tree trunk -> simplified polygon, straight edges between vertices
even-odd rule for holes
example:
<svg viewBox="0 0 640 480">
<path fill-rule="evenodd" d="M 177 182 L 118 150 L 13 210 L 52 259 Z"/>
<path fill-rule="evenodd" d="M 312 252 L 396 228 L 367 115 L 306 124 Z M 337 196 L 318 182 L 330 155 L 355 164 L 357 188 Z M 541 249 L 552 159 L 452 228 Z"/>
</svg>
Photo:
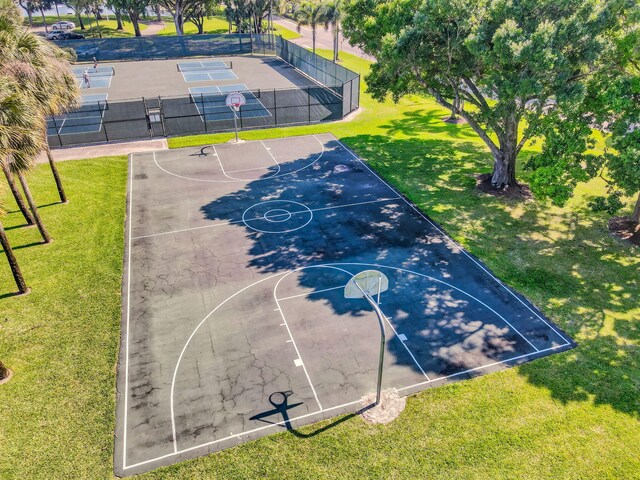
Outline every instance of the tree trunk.
<svg viewBox="0 0 640 480">
<path fill-rule="evenodd" d="M 58 172 L 56 164 L 48 144 L 48 142 L 45 147 L 46 152 L 51 170 L 54 177 L 61 203 L 68 203 L 68 199 L 66 197 L 62 183 Z"/>
<path fill-rule="evenodd" d="M 5 231 L 1 222 L 0 223 L 0 245 L 3 249 L 7 258 L 10 268 L 20 294 L 25 294 L 29 292 L 29 288 L 27 286 L 9 242 Z M 2 365 L 0 362 L 0 379 L 3 377 L 1 369 Z"/>
<path fill-rule="evenodd" d="M 24 218 L 27 223 L 27 225 L 31 226 L 35 224 L 35 220 L 29 211 L 15 182 L 14 177 L 8 165 L 2 162 L 2 169 L 5 175 L 8 184 L 16 202 Z"/>
<path fill-rule="evenodd" d="M 635 206 L 634 211 L 632 215 L 632 220 L 636 222 L 636 223 L 640 223 L 640 193 L 639 191 Z"/>
<path fill-rule="evenodd" d="M 161 9 L 160 5 L 156 5 L 155 10 L 156 8 L 156 11 L 157 21 L 160 22 L 162 21 Z"/>
<path fill-rule="evenodd" d="M 59 12 L 58 5 L 57 1 L 54 2 L 54 3 L 57 16 L 58 21 L 60 21 L 61 20 Z"/>
<path fill-rule="evenodd" d="M 96 8 L 95 12 L 96 20 L 103 20 L 103 19 L 100 8 Z"/>
<path fill-rule="evenodd" d="M 231 34 L 232 32 L 232 24 L 231 20 L 228 20 L 228 33 Z"/>
<path fill-rule="evenodd" d="M 515 144 L 513 148 L 501 149 L 501 153 L 497 155 L 494 155 L 494 167 L 491 180 L 492 185 L 496 188 L 500 189 L 517 185 L 515 171 L 516 163 Z"/>
<path fill-rule="evenodd" d="M 339 36 L 340 26 L 337 22 L 334 26 L 334 62 L 337 62 L 339 59 Z"/>
<path fill-rule="evenodd" d="M 122 19 L 122 15 L 120 10 L 119 9 L 115 11 L 115 13 L 117 24 L 117 30 L 122 31 L 124 30 Z"/>
<path fill-rule="evenodd" d="M 177 11 L 174 15 L 174 24 L 176 29 L 176 33 L 179 37 L 183 35 L 183 15 L 181 11 Z"/>
<path fill-rule="evenodd" d="M 453 108 L 449 117 L 444 120 L 445 122 L 450 123 L 456 123 L 458 119 L 458 112 L 460 111 L 463 104 L 463 100 L 461 99 L 459 94 L 456 89 L 455 95 L 453 99 Z"/>
<path fill-rule="evenodd" d="M 314 55 L 316 51 L 316 28 L 314 25 L 312 28 L 312 48 Z"/>
<path fill-rule="evenodd" d="M 43 8 L 41 3 L 39 8 L 41 15 L 41 16 L 45 29 L 45 33 L 48 33 L 48 26 L 46 20 L 46 19 Z"/>
<path fill-rule="evenodd" d="M 133 26 L 135 34 L 135 37 L 142 37 L 141 32 L 139 24 L 139 17 L 137 12 L 132 11 L 128 11 L 129 18 Z"/>
<path fill-rule="evenodd" d="M 25 178 L 23 172 L 18 172 L 17 175 L 21 184 L 32 213 L 39 231 L 43 239 L 44 243 L 51 243 L 52 239 L 49 234 L 44 225 L 38 211 Z"/>
<path fill-rule="evenodd" d="M 29 9 L 27 9 L 28 20 L 29 22 L 30 27 L 33 27 L 33 18 L 32 11 Z"/>
<path fill-rule="evenodd" d="M 96 10 L 95 18 L 96 20 L 96 26 L 98 33 L 98 37 L 101 38 L 102 38 L 101 30 L 99 22 L 99 10 Z"/>
<path fill-rule="evenodd" d="M 86 29 L 82 20 L 82 18 L 80 12 L 76 11 L 76 13 L 80 27 L 81 30 L 85 30 Z"/>
</svg>

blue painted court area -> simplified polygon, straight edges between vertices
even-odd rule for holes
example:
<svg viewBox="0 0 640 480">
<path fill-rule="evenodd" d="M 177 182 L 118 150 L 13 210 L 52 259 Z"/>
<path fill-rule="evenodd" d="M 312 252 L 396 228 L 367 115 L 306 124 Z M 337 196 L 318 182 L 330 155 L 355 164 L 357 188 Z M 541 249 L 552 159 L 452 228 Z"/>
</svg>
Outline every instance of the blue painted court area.
<svg viewBox="0 0 640 480">
<path fill-rule="evenodd" d="M 193 101 L 203 121 L 224 121 L 233 120 L 234 114 L 232 110 L 226 106 L 226 98 L 228 94 L 235 92 L 241 92 L 245 97 L 247 103 L 240 110 L 238 116 L 242 118 L 254 118 L 271 116 L 269 110 L 262 104 L 257 96 L 247 88 L 245 84 L 238 84 L 234 85 L 228 85 L 197 87 L 193 87 L 189 89 Z"/>
<path fill-rule="evenodd" d="M 108 107 L 107 100 L 107 94 L 83 95 L 81 107 L 76 111 L 54 117 L 50 117 L 47 121 L 47 135 L 62 135 L 99 132 L 102 128 L 103 117 L 105 111 Z"/>
<path fill-rule="evenodd" d="M 208 61 L 200 61 L 178 62 L 177 67 L 182 74 L 185 82 L 215 81 L 226 80 L 232 80 L 238 78 L 232 70 L 232 63 L 228 64 L 220 60 L 212 60 Z"/>
<path fill-rule="evenodd" d="M 98 66 L 97 68 L 89 67 L 78 67 L 71 69 L 77 79 L 79 87 L 82 89 L 95 88 L 110 88 L 111 80 L 116 71 L 113 66 Z M 85 71 L 89 78 L 89 85 L 85 82 L 84 77 Z"/>
</svg>

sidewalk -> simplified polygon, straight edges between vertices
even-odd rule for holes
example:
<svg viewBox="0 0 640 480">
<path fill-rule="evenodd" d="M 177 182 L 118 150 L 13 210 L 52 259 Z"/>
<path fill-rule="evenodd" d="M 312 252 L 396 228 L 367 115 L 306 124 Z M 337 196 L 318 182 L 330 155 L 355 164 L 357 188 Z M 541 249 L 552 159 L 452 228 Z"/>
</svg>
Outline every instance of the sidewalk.
<svg viewBox="0 0 640 480">
<path fill-rule="evenodd" d="M 124 155 L 137 152 L 164 150 L 168 149 L 167 139 L 163 138 L 162 139 L 127 142 L 103 144 L 84 146 L 51 149 L 53 156 L 56 161 L 76 160 L 109 156 Z M 48 159 L 44 151 L 36 158 L 36 163 L 47 163 Z"/>
</svg>

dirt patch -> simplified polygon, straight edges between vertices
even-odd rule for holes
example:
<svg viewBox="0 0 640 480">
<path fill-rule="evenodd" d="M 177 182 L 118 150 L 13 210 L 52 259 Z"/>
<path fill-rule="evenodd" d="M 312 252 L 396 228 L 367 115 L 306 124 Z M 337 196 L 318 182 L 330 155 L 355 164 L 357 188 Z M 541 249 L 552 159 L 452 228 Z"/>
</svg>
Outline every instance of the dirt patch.
<svg viewBox="0 0 640 480">
<path fill-rule="evenodd" d="M 9 369 L 5 367 L 4 366 L 4 370 L 0 372 L 0 385 L 1 385 L 8 382 L 11 378 L 13 376 L 13 372 Z"/>
<path fill-rule="evenodd" d="M 406 398 L 399 395 L 396 389 L 392 388 L 381 392 L 380 404 L 376 406 L 372 406 L 376 398 L 376 394 L 372 393 L 363 397 L 361 401 L 364 408 L 360 412 L 363 419 L 367 422 L 373 424 L 387 424 L 396 419 L 405 408 L 406 404 Z"/>
<path fill-rule="evenodd" d="M 445 117 L 447 118 L 443 118 L 442 121 L 449 124 L 465 124 L 466 122 L 466 120 L 465 119 L 461 117 L 457 117 L 454 119 L 453 119 L 450 117 Z"/>
<path fill-rule="evenodd" d="M 491 180 L 491 174 L 481 174 L 476 176 L 476 187 L 479 191 L 497 197 L 506 199 L 523 201 L 532 200 L 533 198 L 531 191 L 527 185 L 521 184 L 514 186 L 503 188 L 497 188 L 492 185 Z"/>
<path fill-rule="evenodd" d="M 637 246 L 640 246 L 640 223 L 636 223 L 631 217 L 614 217 L 609 220 L 608 227 L 611 234 L 613 236 L 629 242 Z"/>
</svg>

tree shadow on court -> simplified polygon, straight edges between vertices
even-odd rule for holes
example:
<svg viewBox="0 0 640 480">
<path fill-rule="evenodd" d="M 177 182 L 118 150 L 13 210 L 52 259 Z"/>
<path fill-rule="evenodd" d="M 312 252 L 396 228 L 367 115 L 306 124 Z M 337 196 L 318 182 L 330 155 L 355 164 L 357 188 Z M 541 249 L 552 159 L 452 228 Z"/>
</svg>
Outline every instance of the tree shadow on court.
<svg viewBox="0 0 640 480">
<path fill-rule="evenodd" d="M 491 304 L 499 310 L 502 302 L 489 298 L 497 289 L 493 281 L 481 275 L 466 279 L 466 269 L 472 265 L 456 245 L 449 241 L 432 225 L 398 198 L 396 193 L 340 148 L 338 142 L 330 142 L 322 162 L 304 170 L 312 161 L 312 157 L 299 159 L 285 166 L 290 171 L 301 170 L 294 175 L 273 176 L 275 170 L 203 206 L 202 211 L 207 219 L 219 221 L 237 220 L 241 211 L 246 215 L 257 205 L 276 202 L 297 202 L 305 206 L 295 213 L 298 223 L 288 224 L 279 231 L 264 232 L 278 223 L 264 221 L 260 228 L 249 222 L 235 224 L 251 241 L 246 268 L 265 274 L 284 273 L 304 267 L 346 263 L 349 275 L 318 275 L 319 269 L 305 268 L 295 274 L 298 290 L 315 291 L 310 301 L 329 306 L 333 314 L 349 319 L 370 318 L 371 307 L 364 301 L 345 301 L 340 292 L 323 290 L 344 285 L 350 276 L 375 264 L 390 267 L 386 272 L 397 277 L 389 292 L 385 293 L 384 313 L 395 322 L 398 331 L 410 339 L 405 343 L 398 341 L 389 342 L 388 349 L 394 362 L 422 374 L 421 368 L 407 352 L 406 345 L 415 346 L 420 362 L 439 375 L 447 375 L 529 352 L 525 342 L 506 327 L 504 321 L 488 309 Z M 450 188 L 452 177 L 466 174 L 452 172 L 450 160 L 481 154 L 476 145 L 463 142 L 456 147 L 449 142 L 433 140 L 422 143 L 413 139 L 410 145 L 391 143 L 380 138 L 361 138 L 362 143 L 377 144 L 389 155 L 412 151 L 412 157 L 405 158 L 406 169 L 431 161 L 432 188 Z M 409 279 L 410 273 L 398 271 L 396 267 L 420 273 L 432 278 Z M 375 328 L 370 329 L 374 350 L 379 336 Z M 303 208 L 314 210 L 307 223 Z M 475 300 L 474 296 L 484 298 L 486 305 Z M 455 287 L 471 291 L 466 294 Z M 346 205 L 350 208 L 328 208 Z"/>
<path fill-rule="evenodd" d="M 353 135 L 342 140 L 365 158 L 372 167 L 438 223 L 473 255 L 482 259 L 501 280 L 532 301 L 579 345 L 576 349 L 521 366 L 518 371 L 534 385 L 548 389 L 552 397 L 563 402 L 588 401 L 637 417 L 640 413 L 638 388 L 640 384 L 639 311 L 636 292 L 640 291 L 640 265 L 636 251 L 608 236 L 605 216 L 592 213 L 587 206 L 587 199 L 577 200 L 564 210 L 542 201 L 505 200 L 481 193 L 475 189 L 476 174 L 490 172 L 492 160 L 487 150 L 479 142 L 419 137 L 420 122 L 405 128 L 408 139 L 382 135 Z M 416 238 L 397 239 L 398 224 L 393 221 L 375 221 L 375 236 L 365 218 L 349 218 L 346 230 L 336 227 L 345 217 L 333 210 L 327 217 L 327 226 L 311 237 L 303 233 L 295 238 L 255 232 L 247 228 L 245 233 L 254 241 L 248 266 L 267 273 L 278 273 L 313 264 L 367 260 L 371 263 L 398 265 L 399 259 L 408 252 L 417 258 L 415 265 L 429 270 L 433 276 L 446 276 L 459 254 L 454 247 L 436 243 L 437 234 L 412 231 Z M 209 219 L 227 219 L 234 213 L 234 202 L 255 199 L 295 198 L 296 190 L 312 179 L 283 177 L 265 182 L 259 180 L 208 205 L 203 210 Z M 451 318 L 469 306 L 446 290 L 415 301 L 415 309 L 432 312 L 432 318 Z M 328 293 L 314 294 L 310 300 L 329 305 L 335 314 L 360 317 L 371 311 L 365 303 L 345 302 L 341 296 Z M 460 331 L 459 325 L 438 325 L 437 335 L 457 342 L 443 347 L 463 346 L 478 330 Z M 435 331 L 425 332 L 421 322 L 405 322 L 402 332 L 409 337 L 424 338 Z M 296 279 L 301 287 L 316 289 L 317 275 L 302 271 Z M 330 172 L 321 171 L 316 181 L 325 183 L 328 190 L 339 189 Z M 427 264 L 434 250 L 442 253 L 443 264 Z M 401 343 L 388 346 L 397 359 L 403 360 Z M 406 312 L 398 309 L 384 312 L 390 317 L 406 317 Z M 392 220 L 398 212 L 391 209 L 385 215 Z M 296 199 L 304 203 L 306 196 L 302 193 Z M 387 296 L 400 294 L 392 289 Z M 520 179 L 526 181 L 526 174 L 520 173 Z M 460 127 L 444 125 L 444 129 Z"/>
<path fill-rule="evenodd" d="M 358 412 L 345 415 L 333 420 L 327 424 L 308 433 L 301 432 L 294 428 L 288 412 L 292 409 L 303 404 L 303 402 L 288 404 L 289 397 L 293 395 L 293 391 L 286 391 L 284 392 L 274 392 L 269 397 L 269 401 L 274 408 L 253 416 L 250 420 L 258 421 L 274 425 L 280 425 L 287 429 L 288 432 L 297 437 L 305 439 L 314 437 L 352 419 L 363 411 L 372 407 L 372 405 L 365 407 Z"/>
</svg>

